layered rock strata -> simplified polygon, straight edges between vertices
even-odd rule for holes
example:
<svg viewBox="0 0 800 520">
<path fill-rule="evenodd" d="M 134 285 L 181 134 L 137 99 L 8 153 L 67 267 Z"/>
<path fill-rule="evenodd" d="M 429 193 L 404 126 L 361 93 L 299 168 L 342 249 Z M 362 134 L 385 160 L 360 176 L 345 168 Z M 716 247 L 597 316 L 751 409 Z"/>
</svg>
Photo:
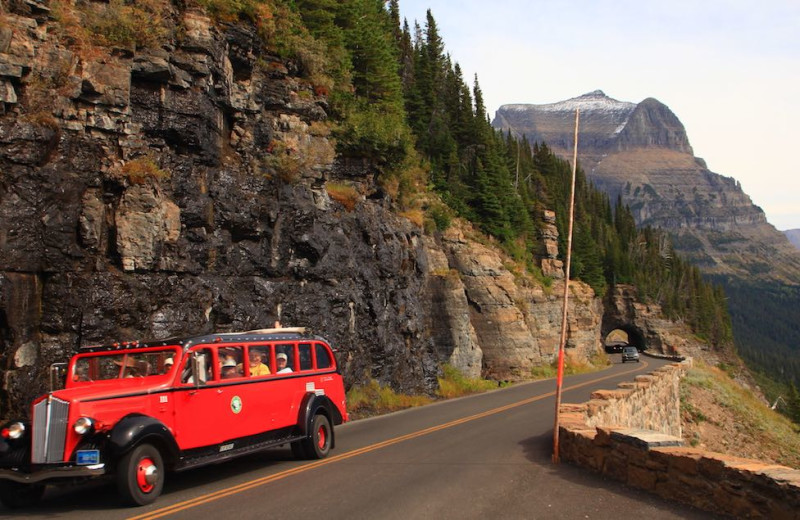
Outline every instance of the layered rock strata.
<svg viewBox="0 0 800 520">
<path fill-rule="evenodd" d="M 590 180 L 599 188 L 608 193 L 613 203 L 619 195 L 631 209 L 638 225 L 658 227 L 672 231 L 678 251 L 708 273 L 800 284 L 800 256 L 781 233 L 768 223 L 762 209 L 754 205 L 736 180 L 711 172 L 703 160 L 695 157 L 683 125 L 667 106 L 650 97 L 637 104 L 614 100 L 599 90 L 563 102 L 540 105 L 504 105 L 497 112 L 493 123 L 495 127 L 527 138 L 531 142 L 544 142 L 565 159 L 572 160 L 575 111 L 580 108 L 578 147 L 579 162 Z"/>
</svg>

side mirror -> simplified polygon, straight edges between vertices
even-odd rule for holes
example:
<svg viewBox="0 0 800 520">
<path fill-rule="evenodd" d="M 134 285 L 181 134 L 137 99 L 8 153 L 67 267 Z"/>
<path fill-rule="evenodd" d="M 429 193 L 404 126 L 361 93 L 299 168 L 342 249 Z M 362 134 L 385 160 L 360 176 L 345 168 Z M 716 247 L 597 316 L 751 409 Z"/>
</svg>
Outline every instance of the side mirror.
<svg viewBox="0 0 800 520">
<path fill-rule="evenodd" d="M 50 364 L 50 392 L 56 390 L 65 388 L 67 367 L 67 363 L 63 362 Z"/>
</svg>

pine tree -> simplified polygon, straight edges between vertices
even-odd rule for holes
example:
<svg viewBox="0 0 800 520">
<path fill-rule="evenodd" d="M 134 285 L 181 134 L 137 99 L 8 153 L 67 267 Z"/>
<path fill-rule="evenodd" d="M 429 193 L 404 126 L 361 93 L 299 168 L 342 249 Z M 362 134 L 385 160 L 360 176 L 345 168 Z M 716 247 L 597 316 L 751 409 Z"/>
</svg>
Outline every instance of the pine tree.
<svg viewBox="0 0 800 520">
<path fill-rule="evenodd" d="M 790 382 L 789 389 L 786 401 L 787 405 L 787 411 L 786 415 L 794 422 L 800 424 L 800 395 L 794 382 Z"/>
</svg>

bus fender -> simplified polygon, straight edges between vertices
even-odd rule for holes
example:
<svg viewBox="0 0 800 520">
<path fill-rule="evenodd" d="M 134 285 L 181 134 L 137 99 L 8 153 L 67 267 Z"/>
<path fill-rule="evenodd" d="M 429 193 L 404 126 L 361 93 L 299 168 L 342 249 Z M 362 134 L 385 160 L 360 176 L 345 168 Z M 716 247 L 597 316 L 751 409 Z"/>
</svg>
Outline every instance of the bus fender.
<svg viewBox="0 0 800 520">
<path fill-rule="evenodd" d="M 138 414 L 129 414 L 120 420 L 113 428 L 109 437 L 109 447 L 112 458 L 116 460 L 143 442 L 148 442 L 154 445 L 161 451 L 165 461 L 174 461 L 178 459 L 179 448 L 171 432 L 161 421 L 149 416 Z"/>
<path fill-rule="evenodd" d="M 335 405 L 330 400 L 327 396 L 315 394 L 309 391 L 304 397 L 300 407 L 300 414 L 298 420 L 298 425 L 301 435 L 306 436 L 311 431 L 312 425 L 315 415 L 321 413 L 327 417 L 331 425 L 342 423 L 342 417 Z M 335 432 L 331 441 L 331 448 L 335 448 Z M 336 431 L 332 429 L 332 432 Z"/>
</svg>

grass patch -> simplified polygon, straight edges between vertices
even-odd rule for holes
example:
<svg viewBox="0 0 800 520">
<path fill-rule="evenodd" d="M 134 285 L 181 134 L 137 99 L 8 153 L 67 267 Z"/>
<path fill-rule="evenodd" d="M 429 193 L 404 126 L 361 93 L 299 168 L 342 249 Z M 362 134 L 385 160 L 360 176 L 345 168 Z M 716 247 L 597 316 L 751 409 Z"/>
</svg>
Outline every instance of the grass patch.
<svg viewBox="0 0 800 520">
<path fill-rule="evenodd" d="M 749 390 L 736 383 L 725 370 L 695 361 L 695 365 L 681 381 L 681 407 L 699 420 L 705 420 L 705 414 L 691 405 L 691 396 L 694 388 L 701 388 L 711 393 L 716 403 L 732 415 L 737 431 L 752 438 L 754 443 L 769 449 L 776 462 L 797 468 L 800 467 L 800 429 L 787 418 L 770 408 Z"/>
<path fill-rule="evenodd" d="M 144 47 L 156 47 L 167 40 L 168 34 L 165 23 L 167 3 L 162 0 L 140 0 L 136 2 L 126 2 L 122 0 L 110 0 L 106 2 L 84 2 L 74 3 L 63 0 L 56 0 L 51 5 L 53 19 L 59 22 L 59 36 L 70 48 L 87 50 L 95 46 L 106 47 L 116 47 L 134 49 Z"/>
<path fill-rule="evenodd" d="M 568 355 L 565 356 L 564 363 L 564 375 L 573 375 L 593 372 L 601 370 L 611 365 L 611 362 L 604 351 L 597 351 L 586 361 L 572 358 Z M 552 378 L 557 376 L 558 361 L 555 359 L 549 364 L 545 364 L 536 366 L 531 369 L 531 375 L 532 379 L 537 380 Z"/>
<path fill-rule="evenodd" d="M 541 365 L 536 366 L 531 369 L 531 377 L 535 380 L 547 379 L 556 377 L 557 371 L 556 362 L 553 363 Z"/>
<path fill-rule="evenodd" d="M 347 408 L 351 419 L 355 419 L 388 413 L 408 408 L 420 406 L 432 403 L 433 399 L 427 396 L 399 394 L 387 386 L 382 385 L 374 379 L 370 379 L 366 385 L 360 386 L 353 386 L 347 393 Z"/>
<path fill-rule="evenodd" d="M 399 215 L 407 219 L 418 228 L 423 228 L 424 224 L 424 214 L 422 210 L 418 209 L 410 209 L 399 213 Z"/>
<path fill-rule="evenodd" d="M 365 385 L 353 386 L 347 393 L 347 407 L 351 420 L 380 415 L 409 408 L 427 405 L 433 403 L 436 399 L 426 395 L 413 395 L 401 394 L 371 378 Z M 489 380 L 466 378 L 457 369 L 447 364 L 443 368 L 443 375 L 438 378 L 439 386 L 437 393 L 437 399 L 448 399 L 488 391 L 509 385 Z"/>
<path fill-rule="evenodd" d="M 326 190 L 330 198 L 342 204 L 348 212 L 352 211 L 360 198 L 359 192 L 352 186 L 342 183 L 330 182 L 326 184 Z"/>
<path fill-rule="evenodd" d="M 480 379 L 467 378 L 454 367 L 446 364 L 443 368 L 443 376 L 438 378 L 439 388 L 437 395 L 445 399 L 458 397 L 471 394 L 484 392 L 489 390 L 496 389 L 502 385 L 495 381 Z"/>
<path fill-rule="evenodd" d="M 693 405 L 688 400 L 688 396 L 685 396 L 682 387 L 681 396 L 681 411 L 686 413 L 690 416 L 692 421 L 696 423 L 707 421 L 708 419 L 703 412 L 699 410 Z"/>
<path fill-rule="evenodd" d="M 131 184 L 143 184 L 149 179 L 153 179 L 157 181 L 165 180 L 170 177 L 170 173 L 159 168 L 154 160 L 149 157 L 140 157 L 126 162 L 120 169 L 120 175 L 128 180 Z"/>
</svg>

